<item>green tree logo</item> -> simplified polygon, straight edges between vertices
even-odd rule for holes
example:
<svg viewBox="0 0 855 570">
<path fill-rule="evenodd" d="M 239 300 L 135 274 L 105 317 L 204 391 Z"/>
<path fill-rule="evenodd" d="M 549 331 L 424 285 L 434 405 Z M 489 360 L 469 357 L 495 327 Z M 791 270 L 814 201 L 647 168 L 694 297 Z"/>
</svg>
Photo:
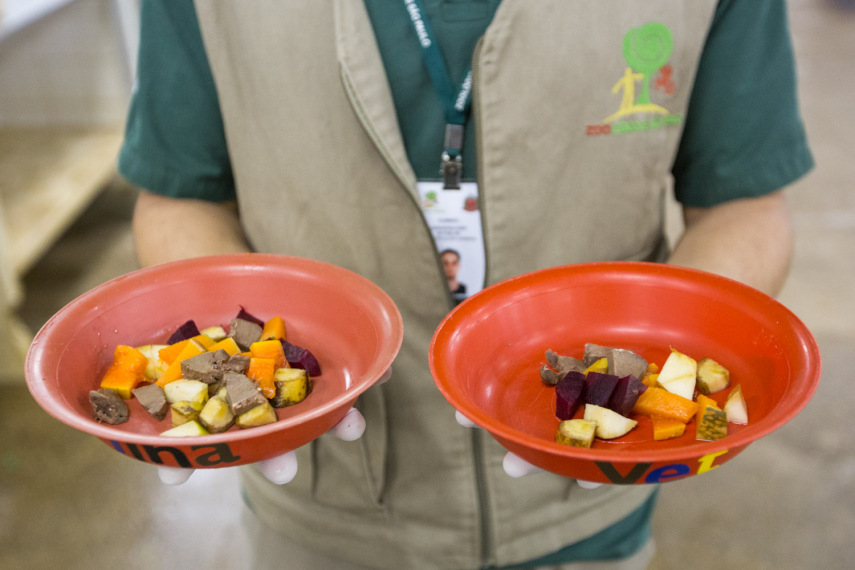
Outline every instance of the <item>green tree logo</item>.
<svg viewBox="0 0 855 570">
<path fill-rule="evenodd" d="M 623 38 L 623 54 L 628 66 L 623 75 L 613 87 L 612 93 L 623 92 L 619 110 L 604 120 L 607 124 L 620 117 L 637 113 L 670 114 L 666 109 L 650 102 L 649 94 L 650 80 L 668 61 L 673 50 L 673 37 L 671 31 L 661 23 L 652 22 L 629 30 Z M 641 89 L 636 98 L 636 81 L 641 81 Z"/>
<path fill-rule="evenodd" d="M 643 75 L 641 92 L 635 102 L 640 105 L 649 104 L 649 87 L 651 76 L 667 63 L 673 49 L 673 37 L 669 29 L 661 23 L 648 23 L 638 28 L 630 29 L 625 35 L 623 41 L 623 53 L 626 61 L 630 68 Z"/>
</svg>

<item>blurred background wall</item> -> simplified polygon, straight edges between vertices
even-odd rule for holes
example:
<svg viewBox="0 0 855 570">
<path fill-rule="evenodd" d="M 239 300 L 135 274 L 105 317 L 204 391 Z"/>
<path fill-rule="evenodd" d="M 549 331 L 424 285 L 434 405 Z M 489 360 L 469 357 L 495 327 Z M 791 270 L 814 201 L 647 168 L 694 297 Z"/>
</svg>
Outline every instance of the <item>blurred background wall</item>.
<svg viewBox="0 0 855 570">
<path fill-rule="evenodd" d="M 23 350 L 27 348 L 29 331 L 22 327 L 16 311 L 25 296 L 21 280 L 111 181 L 134 73 L 138 23 L 136 0 L 2 0 L 0 7 L 0 159 L 0 337 L 0 377 L 19 376 Z"/>
</svg>

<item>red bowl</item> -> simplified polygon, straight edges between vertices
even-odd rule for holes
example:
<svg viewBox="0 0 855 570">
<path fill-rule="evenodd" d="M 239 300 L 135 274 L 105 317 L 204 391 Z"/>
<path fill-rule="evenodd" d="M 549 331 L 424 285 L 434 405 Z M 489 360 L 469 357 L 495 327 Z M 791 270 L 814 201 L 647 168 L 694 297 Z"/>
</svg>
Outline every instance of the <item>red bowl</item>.
<svg viewBox="0 0 855 570">
<path fill-rule="evenodd" d="M 474 423 L 489 431 L 503 446 L 534 465 L 565 476 L 600 483 L 631 484 L 659 483 L 707 472 L 733 458 L 749 444 L 783 426 L 805 406 L 817 387 L 821 366 L 817 343 L 803 323 L 779 302 L 748 286 L 713 274 L 668 265 L 639 262 L 607 262 L 563 266 L 530 273 L 498 283 L 467 299 L 446 317 L 436 331 L 430 349 L 430 365 L 437 386 L 448 401 Z M 672 347 L 697 359 L 710 356 L 731 370 L 732 385 L 741 384 L 747 400 L 750 424 L 743 426 L 729 424 L 727 437 L 714 442 L 696 441 L 693 419 L 682 438 L 654 442 L 649 418 L 640 418 L 636 429 L 616 440 L 596 440 L 591 449 L 574 448 L 553 442 L 559 421 L 554 413 L 555 389 L 540 382 L 539 371 L 546 349 L 581 358 L 587 342 L 633 350 L 661 367 Z M 723 404 L 723 393 L 715 396 Z"/>
<path fill-rule="evenodd" d="M 26 379 L 31 394 L 48 413 L 69 426 L 95 436 L 123 454 L 152 464 L 198 468 L 224 467 L 251 463 L 296 449 L 326 432 L 345 415 L 359 395 L 384 375 L 400 348 L 403 334 L 401 315 L 388 295 L 369 280 L 337 266 L 302 258 L 263 254 L 241 254 L 190 259 L 136 271 L 110 281 L 76 298 L 50 319 L 37 334 L 27 354 Z M 185 438 L 159 436 L 171 426 L 169 417 L 158 423 L 135 399 L 129 400 L 130 421 L 114 426 L 94 421 L 88 391 L 98 388 L 101 376 L 111 362 L 116 344 L 165 343 L 173 330 L 190 318 L 200 327 L 227 325 L 242 307 L 262 320 L 278 315 L 286 321 L 289 342 L 308 348 L 320 362 L 323 373 L 315 378 L 313 392 L 300 404 L 277 410 L 278 422 L 245 430 L 234 428 L 222 434 Z"/>
</svg>

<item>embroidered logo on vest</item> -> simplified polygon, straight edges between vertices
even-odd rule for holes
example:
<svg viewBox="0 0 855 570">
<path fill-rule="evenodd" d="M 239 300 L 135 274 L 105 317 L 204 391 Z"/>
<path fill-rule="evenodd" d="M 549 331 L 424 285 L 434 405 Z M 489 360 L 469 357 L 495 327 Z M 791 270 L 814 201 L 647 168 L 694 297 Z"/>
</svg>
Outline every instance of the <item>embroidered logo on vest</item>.
<svg viewBox="0 0 855 570">
<path fill-rule="evenodd" d="M 653 22 L 628 30 L 623 39 L 623 53 L 627 66 L 623 74 L 614 85 L 611 91 L 615 94 L 622 93 L 618 110 L 604 119 L 601 124 L 587 125 L 586 135 L 630 133 L 682 124 L 683 120 L 682 114 L 672 114 L 664 107 L 651 101 L 650 95 L 652 79 L 654 91 L 660 91 L 670 95 L 675 91 L 675 84 L 672 78 L 673 68 L 667 64 L 673 49 L 673 37 L 670 30 L 664 24 Z"/>
</svg>

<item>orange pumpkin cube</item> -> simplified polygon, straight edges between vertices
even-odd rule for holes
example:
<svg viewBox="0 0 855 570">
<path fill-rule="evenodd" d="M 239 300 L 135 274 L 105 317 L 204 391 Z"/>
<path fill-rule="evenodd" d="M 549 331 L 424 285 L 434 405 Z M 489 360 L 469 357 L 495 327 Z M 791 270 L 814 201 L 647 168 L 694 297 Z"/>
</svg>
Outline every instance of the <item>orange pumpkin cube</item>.
<svg viewBox="0 0 855 570">
<path fill-rule="evenodd" d="M 275 363 L 275 368 L 284 368 L 289 366 L 282 344 L 278 339 L 257 341 L 251 344 L 249 348 L 251 356 L 258 358 L 272 359 Z"/>
<path fill-rule="evenodd" d="M 201 333 L 200 335 L 174 343 L 163 348 L 158 353 L 159 358 L 167 364 L 171 365 L 191 341 L 201 344 L 206 350 L 210 350 L 215 343 L 211 338 Z"/>
<path fill-rule="evenodd" d="M 284 321 L 280 316 L 275 316 L 265 322 L 262 331 L 260 338 L 261 341 L 276 339 L 286 339 L 286 330 Z"/>
<path fill-rule="evenodd" d="M 241 351 L 235 340 L 231 337 L 226 337 L 226 338 L 216 343 L 209 348 L 210 352 L 215 352 L 221 349 L 230 355 L 234 355 L 240 353 Z"/>
<path fill-rule="evenodd" d="M 102 378 L 99 388 L 106 388 L 115 391 L 124 399 L 130 399 L 132 395 L 132 390 L 146 380 L 144 372 L 149 359 L 137 349 L 126 345 L 118 345 L 114 351 L 113 361 Z"/>
<path fill-rule="evenodd" d="M 255 381 L 260 388 L 265 398 L 270 399 L 274 397 L 276 392 L 275 388 L 274 377 L 275 371 L 277 367 L 275 359 L 252 356 L 246 372 L 246 376 Z"/>
<path fill-rule="evenodd" d="M 658 415 L 679 420 L 685 424 L 694 417 L 699 407 L 696 402 L 654 386 L 646 389 L 639 397 L 632 411 L 636 414 L 650 416 Z"/>
<path fill-rule="evenodd" d="M 686 425 L 685 423 L 677 419 L 655 415 L 651 417 L 654 440 L 659 441 L 679 437 L 685 433 Z"/>
<path fill-rule="evenodd" d="M 162 387 L 171 382 L 182 378 L 183 374 L 181 368 L 182 361 L 207 351 L 204 345 L 194 338 L 192 338 L 177 344 L 183 343 L 183 347 L 181 351 L 175 358 L 157 381 L 156 384 Z"/>
</svg>

